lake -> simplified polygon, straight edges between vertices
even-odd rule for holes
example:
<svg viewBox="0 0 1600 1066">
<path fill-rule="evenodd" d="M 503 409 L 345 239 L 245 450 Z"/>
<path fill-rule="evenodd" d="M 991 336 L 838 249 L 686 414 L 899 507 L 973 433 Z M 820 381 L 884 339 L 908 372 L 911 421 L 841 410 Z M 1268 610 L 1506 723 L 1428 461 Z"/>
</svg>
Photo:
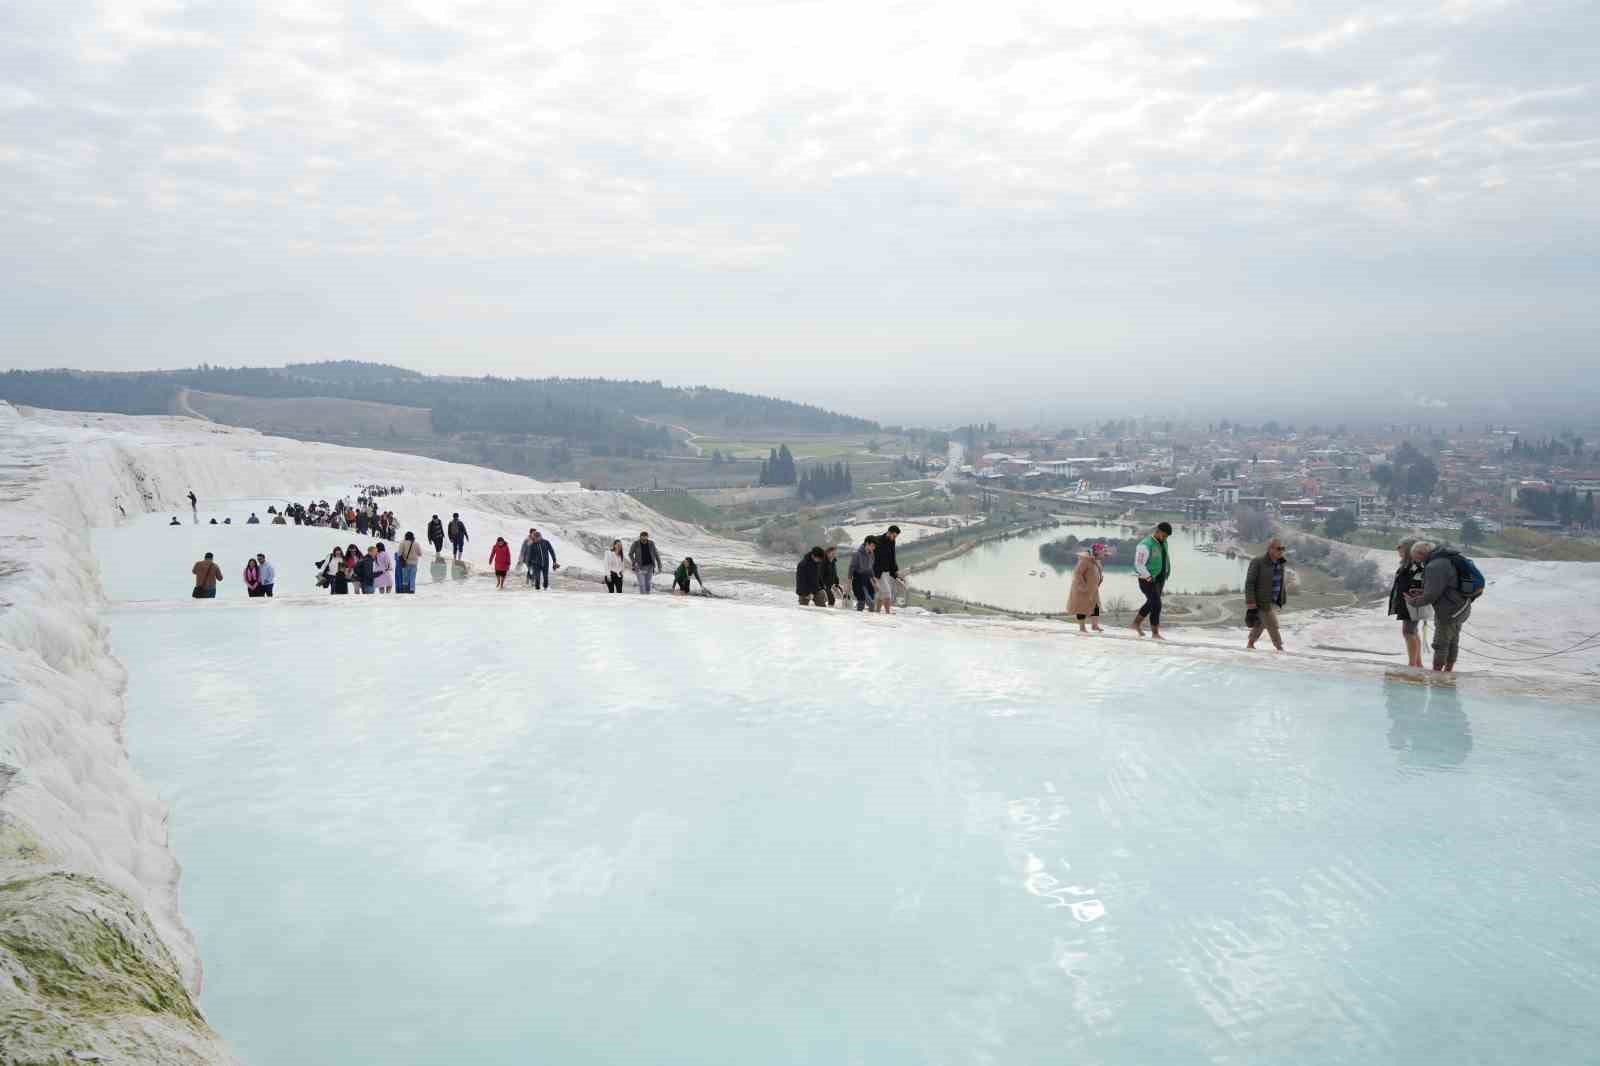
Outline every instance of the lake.
<svg viewBox="0 0 1600 1066">
<path fill-rule="evenodd" d="M 1068 522 L 1059 526 L 985 544 L 915 575 L 913 586 L 940 594 L 1013 610 L 1054 613 L 1064 610 L 1072 576 L 1072 568 L 1056 568 L 1039 560 L 1038 546 L 1071 535 L 1091 539 L 1132 539 L 1135 535 L 1117 523 Z M 1211 593 L 1222 587 L 1241 589 L 1249 559 L 1202 552 L 1197 548 L 1209 539 L 1209 527 L 1177 524 L 1172 539 L 1173 572 L 1168 584 L 1169 593 Z M 1131 607 L 1143 602 L 1128 556 L 1107 567 L 1102 592 L 1102 606 L 1119 596 L 1127 598 Z"/>
</svg>

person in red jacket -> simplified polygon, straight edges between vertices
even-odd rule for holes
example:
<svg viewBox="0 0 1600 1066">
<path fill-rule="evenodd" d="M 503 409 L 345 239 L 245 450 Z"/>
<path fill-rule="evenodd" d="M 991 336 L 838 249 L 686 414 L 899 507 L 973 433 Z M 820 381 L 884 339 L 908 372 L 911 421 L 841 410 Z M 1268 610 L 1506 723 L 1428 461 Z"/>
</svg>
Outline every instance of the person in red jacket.
<svg viewBox="0 0 1600 1066">
<path fill-rule="evenodd" d="M 505 581 L 511 565 L 511 552 L 508 544 L 503 537 L 497 537 L 496 542 L 491 550 L 490 563 L 495 573 L 497 589 L 503 589 Z"/>
</svg>

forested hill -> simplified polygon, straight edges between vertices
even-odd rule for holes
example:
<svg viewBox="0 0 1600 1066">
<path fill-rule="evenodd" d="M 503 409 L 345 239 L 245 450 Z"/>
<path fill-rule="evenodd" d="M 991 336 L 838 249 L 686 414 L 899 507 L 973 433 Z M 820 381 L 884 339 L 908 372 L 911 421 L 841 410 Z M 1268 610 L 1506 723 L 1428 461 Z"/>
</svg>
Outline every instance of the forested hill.
<svg viewBox="0 0 1600 1066">
<path fill-rule="evenodd" d="M 47 408 L 141 414 L 171 413 L 176 392 L 182 388 L 239 396 L 281 399 L 320 397 L 358 400 L 429 409 L 436 434 L 473 432 L 539 435 L 632 447 L 660 447 L 667 443 L 666 429 L 638 422 L 637 417 L 677 419 L 703 427 L 780 429 L 798 432 L 857 432 L 878 430 L 876 423 L 793 402 L 705 387 L 668 387 L 659 382 L 574 378 L 463 378 L 432 376 L 378 363 L 338 361 L 265 368 L 203 366 L 188 370 L 126 373 L 101 373 L 64 370 L 10 371 L 0 375 L 0 400 Z"/>
</svg>

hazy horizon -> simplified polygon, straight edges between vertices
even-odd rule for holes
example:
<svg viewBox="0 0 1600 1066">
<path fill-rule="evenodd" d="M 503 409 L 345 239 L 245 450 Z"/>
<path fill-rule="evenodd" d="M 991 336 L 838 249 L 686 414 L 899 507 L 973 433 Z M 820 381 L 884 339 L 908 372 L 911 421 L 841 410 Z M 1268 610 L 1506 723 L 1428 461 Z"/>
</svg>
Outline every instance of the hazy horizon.
<svg viewBox="0 0 1600 1066">
<path fill-rule="evenodd" d="M 0 12 L 0 275 L 8 294 L 0 329 L 5 366 L 119 370 L 364 358 L 437 373 L 640 377 L 772 394 L 889 422 L 1065 420 L 1095 412 L 1350 418 L 1370 404 L 1445 399 L 1444 420 L 1530 410 L 1583 417 L 1599 366 L 1600 8 L 1585 3 L 1452 0 L 1409 6 L 1164 1 L 1114 13 L 938 3 L 870 10 L 842 3 L 710 5 L 420 3 L 385 6 L 239 3 L 205 10 L 157 3 L 20 3 Z"/>
</svg>

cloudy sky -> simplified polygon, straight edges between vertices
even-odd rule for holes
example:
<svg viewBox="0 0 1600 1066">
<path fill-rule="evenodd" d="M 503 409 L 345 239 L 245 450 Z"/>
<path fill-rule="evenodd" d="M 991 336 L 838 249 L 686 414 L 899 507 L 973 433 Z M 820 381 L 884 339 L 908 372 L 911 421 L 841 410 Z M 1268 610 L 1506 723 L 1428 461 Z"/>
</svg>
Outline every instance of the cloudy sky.
<svg viewBox="0 0 1600 1066">
<path fill-rule="evenodd" d="M 121 368 L 361 357 L 438 371 L 628 376 L 759 389 L 884 417 L 1056 412 L 1085 397 L 1172 408 L 1234 397 L 1356 395 L 1364 388 L 1559 394 L 1600 375 L 1600 9 L 1592 0 L 1432 0 L 1380 4 L 1148 0 L 1126 5 L 767 0 L 649 3 L 293 0 L 192 4 L 171 0 L 7 0 L 0 20 L 0 365 Z"/>
</svg>

